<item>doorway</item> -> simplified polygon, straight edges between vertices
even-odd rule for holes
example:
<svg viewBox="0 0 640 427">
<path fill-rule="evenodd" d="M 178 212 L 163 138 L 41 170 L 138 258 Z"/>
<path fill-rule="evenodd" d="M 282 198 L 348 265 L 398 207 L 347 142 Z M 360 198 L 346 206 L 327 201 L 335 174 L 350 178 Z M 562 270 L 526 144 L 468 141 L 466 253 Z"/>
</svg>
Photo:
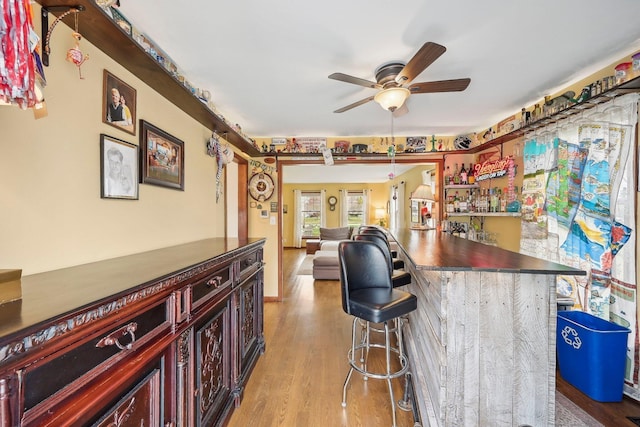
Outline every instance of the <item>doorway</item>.
<svg viewBox="0 0 640 427">
<path fill-rule="evenodd" d="M 340 161 L 332 166 L 327 166 L 321 161 L 290 160 L 285 157 L 279 158 L 277 164 L 277 174 L 278 206 L 283 207 L 279 209 L 278 220 L 278 295 L 277 300 L 281 300 L 283 296 L 283 273 L 282 264 L 284 247 L 293 247 L 292 229 L 295 210 L 292 201 L 292 194 L 288 194 L 292 184 L 298 182 L 307 185 L 314 184 L 316 189 L 321 190 L 331 187 L 335 189 L 349 183 L 357 183 L 361 185 L 365 185 L 370 182 L 381 183 L 389 183 L 389 189 L 384 190 L 383 201 L 379 200 L 370 205 L 371 218 L 375 211 L 381 208 L 387 211 L 387 215 L 391 214 L 393 192 L 390 187 L 397 184 L 406 188 L 406 192 L 395 192 L 397 198 L 394 202 L 394 212 L 402 211 L 403 220 L 397 217 L 394 221 L 395 225 L 404 224 L 407 228 L 410 224 L 409 211 L 409 196 L 422 181 L 420 171 L 408 172 L 413 169 L 426 166 L 436 170 L 436 176 L 441 176 L 443 161 L 442 157 L 417 157 L 409 158 L 396 158 L 395 165 L 391 165 L 388 159 L 384 157 L 362 160 Z M 405 174 L 410 176 L 406 183 L 402 180 Z M 395 176 L 390 180 L 389 175 L 392 170 Z M 406 205 L 404 209 L 398 209 L 398 205 Z M 286 185 L 287 195 L 283 194 Z M 332 196 L 327 192 L 326 197 Z M 438 180 L 435 187 L 438 188 Z"/>
<path fill-rule="evenodd" d="M 234 156 L 233 162 L 226 165 L 225 170 L 225 210 L 226 214 L 225 235 L 228 238 L 237 238 L 241 240 L 246 240 L 248 236 L 248 190 L 247 186 L 248 172 L 248 164 L 247 160 L 239 156 Z"/>
</svg>

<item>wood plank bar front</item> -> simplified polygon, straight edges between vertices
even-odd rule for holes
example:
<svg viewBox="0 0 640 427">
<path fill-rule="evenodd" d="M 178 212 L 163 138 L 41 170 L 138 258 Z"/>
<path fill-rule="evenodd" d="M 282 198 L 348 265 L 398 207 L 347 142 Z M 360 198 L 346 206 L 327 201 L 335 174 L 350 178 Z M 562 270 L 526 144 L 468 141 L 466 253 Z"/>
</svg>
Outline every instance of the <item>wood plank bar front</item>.
<svg viewBox="0 0 640 427">
<path fill-rule="evenodd" d="M 418 309 L 409 315 L 409 324 L 406 330 L 406 342 L 415 388 L 417 405 L 424 425 L 437 426 L 486 426 L 555 425 L 555 384 L 556 278 L 560 275 L 586 275 L 584 271 L 433 231 L 407 229 L 391 232 L 398 243 L 407 269 L 412 275 L 412 281 L 407 290 L 418 296 Z"/>
</svg>

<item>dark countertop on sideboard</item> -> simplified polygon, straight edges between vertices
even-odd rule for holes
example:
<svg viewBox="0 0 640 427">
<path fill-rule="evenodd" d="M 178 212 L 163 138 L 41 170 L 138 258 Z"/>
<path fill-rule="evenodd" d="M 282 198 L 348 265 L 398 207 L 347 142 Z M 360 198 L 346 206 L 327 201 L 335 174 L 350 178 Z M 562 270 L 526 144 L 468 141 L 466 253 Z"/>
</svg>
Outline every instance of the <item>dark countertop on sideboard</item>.
<svg viewBox="0 0 640 427">
<path fill-rule="evenodd" d="M 176 274 L 225 255 L 229 255 L 253 245 L 259 246 L 264 244 L 265 238 L 250 238 L 245 240 L 220 238 L 213 238 L 198 241 L 71 267 L 25 276 L 21 278 L 22 300 L 0 305 L 0 342 L 9 336 L 23 330 L 35 327 L 42 323 L 59 317 L 107 299 L 116 297 L 162 279 Z"/>
<path fill-rule="evenodd" d="M 461 238 L 433 230 L 419 230 L 404 229 L 389 231 L 418 270 L 455 271 L 479 271 L 496 272 L 542 274 L 586 275 L 585 271 L 537 258 Z"/>
</svg>

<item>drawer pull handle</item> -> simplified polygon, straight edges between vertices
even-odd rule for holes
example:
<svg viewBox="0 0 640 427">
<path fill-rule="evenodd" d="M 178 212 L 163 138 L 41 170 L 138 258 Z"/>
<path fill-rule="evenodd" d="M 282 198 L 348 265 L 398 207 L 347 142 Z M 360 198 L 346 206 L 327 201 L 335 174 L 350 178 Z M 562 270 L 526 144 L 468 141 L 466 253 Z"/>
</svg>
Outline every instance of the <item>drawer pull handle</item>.
<svg viewBox="0 0 640 427">
<path fill-rule="evenodd" d="M 215 276 L 207 281 L 206 284 L 208 287 L 212 287 L 213 286 L 215 288 L 219 287 L 222 283 L 222 276 Z"/>
<path fill-rule="evenodd" d="M 120 329 L 111 333 L 107 336 L 102 338 L 95 346 L 101 348 L 113 345 L 117 347 L 122 350 L 131 349 L 133 344 L 136 341 L 135 332 L 137 329 L 137 323 L 133 322 L 126 325 Z M 120 338 L 128 334 L 131 338 L 131 342 L 123 346 L 119 341 Z"/>
</svg>

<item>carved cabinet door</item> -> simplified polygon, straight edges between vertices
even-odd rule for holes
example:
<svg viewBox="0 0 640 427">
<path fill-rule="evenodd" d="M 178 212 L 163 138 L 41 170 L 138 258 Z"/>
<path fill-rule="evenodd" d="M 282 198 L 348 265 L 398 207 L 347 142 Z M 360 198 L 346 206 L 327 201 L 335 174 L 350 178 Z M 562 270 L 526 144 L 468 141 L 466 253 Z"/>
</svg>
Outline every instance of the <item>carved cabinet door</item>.
<svg viewBox="0 0 640 427">
<path fill-rule="evenodd" d="M 128 392 L 124 394 L 118 402 L 114 405 L 93 425 L 96 427 L 125 427 L 158 426 L 164 425 L 163 415 L 161 412 L 163 396 L 163 370 L 161 365 L 152 369 L 142 377 L 138 383 Z"/>
<path fill-rule="evenodd" d="M 204 323 L 196 325 L 194 337 L 195 345 L 195 408 L 196 426 L 211 426 L 216 425 L 216 421 L 223 418 L 231 408 L 231 361 L 230 316 L 230 302 L 227 300 L 212 310 L 211 314 Z"/>
<path fill-rule="evenodd" d="M 253 276 L 249 279 L 239 288 L 238 292 L 239 351 L 240 373 L 239 383 L 243 384 L 246 380 L 250 370 L 255 362 L 259 354 L 264 351 L 262 300 L 262 273 Z"/>
</svg>

